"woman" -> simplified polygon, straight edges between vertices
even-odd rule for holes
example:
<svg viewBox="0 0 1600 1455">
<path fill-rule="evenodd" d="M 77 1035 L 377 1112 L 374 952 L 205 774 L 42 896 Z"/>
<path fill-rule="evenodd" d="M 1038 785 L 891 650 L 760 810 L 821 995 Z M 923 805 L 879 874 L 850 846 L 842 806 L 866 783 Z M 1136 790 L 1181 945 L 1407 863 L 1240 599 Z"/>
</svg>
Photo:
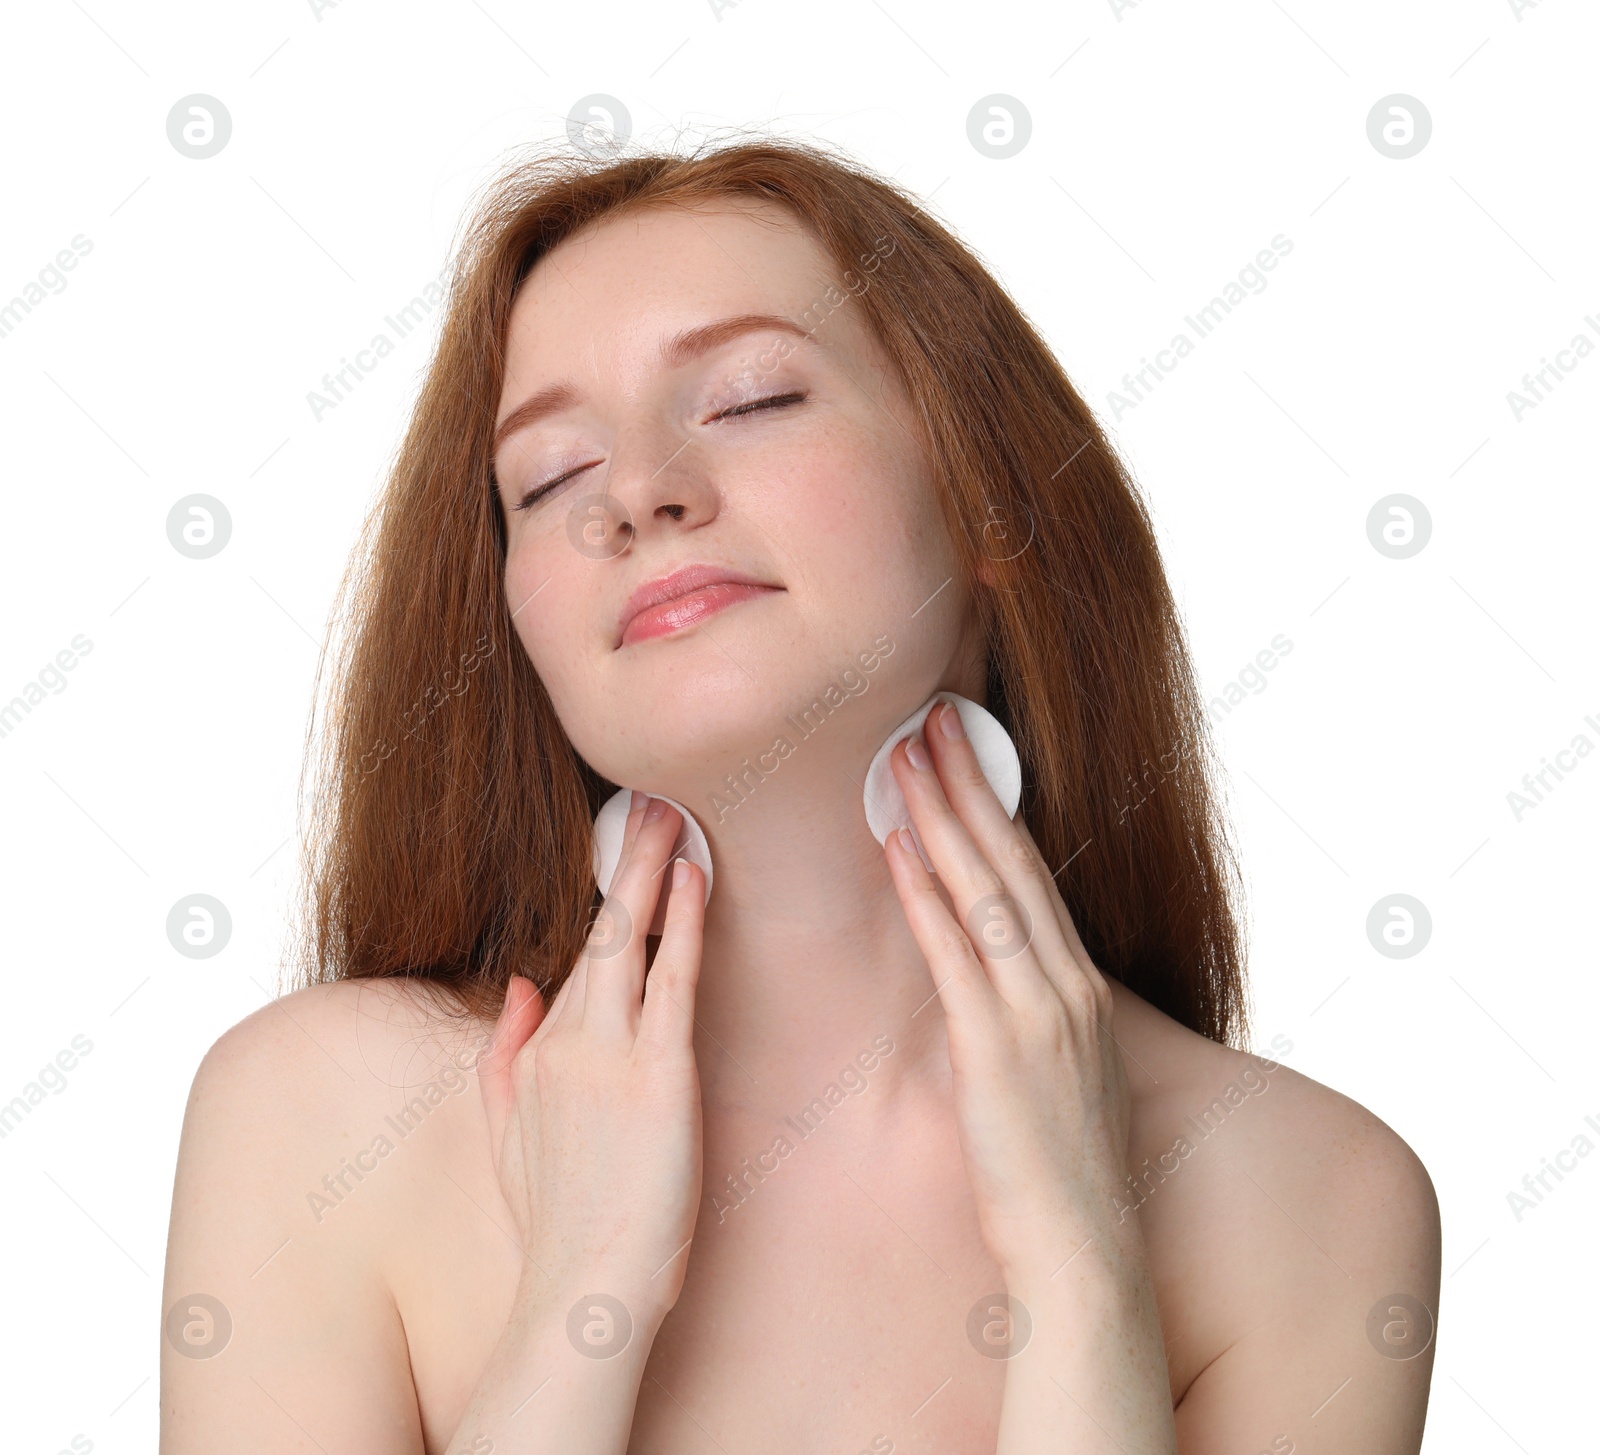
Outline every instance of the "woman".
<svg viewBox="0 0 1600 1455">
<path fill-rule="evenodd" d="M 1273 1061 L 1247 1054 L 1236 884 L 1209 775 L 1205 724 L 1148 518 L 1124 469 L 1037 333 L 966 249 L 894 186 L 807 146 L 765 143 L 596 164 L 533 160 L 495 187 L 465 240 L 438 353 L 352 583 L 354 631 L 336 667 L 309 872 L 305 985 L 225 1033 L 197 1071 L 180 1152 L 165 1290 L 163 1450 L 372 1452 L 833 1451 L 1416 1452 L 1426 1405 L 1439 1274 L 1438 1212 L 1428 1174 L 1401 1139 L 1360 1106 Z M 1014 821 L 982 775 L 956 713 L 937 710 L 890 762 L 935 872 L 894 834 L 880 847 L 863 816 L 863 770 L 892 731 L 940 690 L 983 704 L 1015 739 L 1025 783 Z M 593 817 L 620 785 L 634 790 L 618 876 L 602 906 L 591 859 Z M 682 803 L 705 831 L 714 876 L 673 852 L 682 820 Z"/>
</svg>

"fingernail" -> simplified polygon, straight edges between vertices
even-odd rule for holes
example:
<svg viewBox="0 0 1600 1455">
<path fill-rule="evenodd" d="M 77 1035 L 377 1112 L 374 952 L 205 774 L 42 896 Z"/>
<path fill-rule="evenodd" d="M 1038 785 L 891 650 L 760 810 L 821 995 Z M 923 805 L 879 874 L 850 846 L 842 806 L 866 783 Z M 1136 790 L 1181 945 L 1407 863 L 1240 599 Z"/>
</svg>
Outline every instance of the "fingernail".
<svg viewBox="0 0 1600 1455">
<path fill-rule="evenodd" d="M 650 804 L 644 816 L 643 822 L 651 823 L 660 819 L 664 813 L 667 805 L 663 799 L 657 798 L 652 798 Z"/>
<path fill-rule="evenodd" d="M 917 852 L 914 839 L 907 828 L 901 827 L 895 831 L 898 840 L 902 850 L 909 855 L 916 856 Z"/>
<path fill-rule="evenodd" d="M 920 734 L 913 734 L 907 743 L 907 756 L 915 768 L 925 771 L 931 767 L 931 761 Z"/>
<path fill-rule="evenodd" d="M 686 861 L 680 859 L 675 862 L 672 877 L 672 887 L 680 887 L 687 882 L 689 875 L 689 867 Z"/>
<path fill-rule="evenodd" d="M 941 727 L 946 737 L 955 740 L 960 740 L 965 736 L 959 712 L 953 704 L 945 704 L 941 714 Z"/>
<path fill-rule="evenodd" d="M 647 795 L 638 790 L 633 790 L 631 795 L 629 811 L 630 815 L 638 811 L 647 799 Z"/>
</svg>

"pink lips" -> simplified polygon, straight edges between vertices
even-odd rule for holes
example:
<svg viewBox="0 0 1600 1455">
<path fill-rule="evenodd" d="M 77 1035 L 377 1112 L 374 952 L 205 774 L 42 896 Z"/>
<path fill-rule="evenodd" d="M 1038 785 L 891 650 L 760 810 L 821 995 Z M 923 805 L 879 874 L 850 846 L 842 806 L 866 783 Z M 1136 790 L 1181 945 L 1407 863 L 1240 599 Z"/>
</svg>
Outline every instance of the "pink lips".
<svg viewBox="0 0 1600 1455">
<path fill-rule="evenodd" d="M 784 588 L 773 586 L 732 568 L 700 564 L 686 566 L 636 590 L 621 613 L 619 646 L 666 635 L 696 623 L 733 604 Z"/>
</svg>

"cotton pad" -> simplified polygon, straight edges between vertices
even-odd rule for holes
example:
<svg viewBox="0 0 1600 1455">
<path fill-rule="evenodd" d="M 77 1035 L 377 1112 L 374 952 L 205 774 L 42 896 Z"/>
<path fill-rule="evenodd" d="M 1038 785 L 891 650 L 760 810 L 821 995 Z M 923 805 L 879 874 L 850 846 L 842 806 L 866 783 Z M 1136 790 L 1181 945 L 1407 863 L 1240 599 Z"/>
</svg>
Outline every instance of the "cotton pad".
<svg viewBox="0 0 1600 1455">
<path fill-rule="evenodd" d="M 900 826 L 909 830 L 926 867 L 933 873 L 933 864 L 924 847 L 889 761 L 895 745 L 920 731 L 937 702 L 953 703 L 984 775 L 1009 816 L 1015 816 L 1021 793 L 1021 763 L 1014 743 L 1001 722 L 980 705 L 955 693 L 940 691 L 891 733 L 870 763 L 864 782 L 864 806 L 869 827 L 880 845 Z"/>
<path fill-rule="evenodd" d="M 622 788 L 603 805 L 594 823 L 593 863 L 595 878 L 603 894 L 609 895 L 620 857 L 632 796 L 631 788 Z M 680 803 L 663 795 L 655 794 L 679 811 L 683 820 L 672 851 L 673 857 L 682 857 L 700 867 L 705 878 L 705 898 L 709 900 L 712 884 L 712 867 L 709 846 L 703 831 L 691 813 Z M 647 933 L 660 935 L 664 931 L 666 910 L 672 885 L 668 879 L 659 895 L 653 920 Z"/>
</svg>

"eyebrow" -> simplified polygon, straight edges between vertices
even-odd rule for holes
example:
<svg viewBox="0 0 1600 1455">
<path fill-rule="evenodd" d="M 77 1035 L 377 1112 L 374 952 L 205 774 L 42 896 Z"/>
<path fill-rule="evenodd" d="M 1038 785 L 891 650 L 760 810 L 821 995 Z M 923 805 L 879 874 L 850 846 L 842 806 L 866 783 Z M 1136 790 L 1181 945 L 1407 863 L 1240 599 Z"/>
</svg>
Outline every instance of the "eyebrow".
<svg viewBox="0 0 1600 1455">
<path fill-rule="evenodd" d="M 814 335 L 791 320 L 776 314 L 748 313 L 726 318 L 685 330 L 663 340 L 659 352 L 660 359 L 669 367 L 680 367 L 744 333 L 759 330 L 784 332 L 815 343 Z M 580 402 L 582 396 L 573 385 L 564 383 L 550 386 L 531 395 L 509 414 L 496 429 L 491 454 L 497 454 L 504 441 L 513 434 L 547 416 Z"/>
</svg>

